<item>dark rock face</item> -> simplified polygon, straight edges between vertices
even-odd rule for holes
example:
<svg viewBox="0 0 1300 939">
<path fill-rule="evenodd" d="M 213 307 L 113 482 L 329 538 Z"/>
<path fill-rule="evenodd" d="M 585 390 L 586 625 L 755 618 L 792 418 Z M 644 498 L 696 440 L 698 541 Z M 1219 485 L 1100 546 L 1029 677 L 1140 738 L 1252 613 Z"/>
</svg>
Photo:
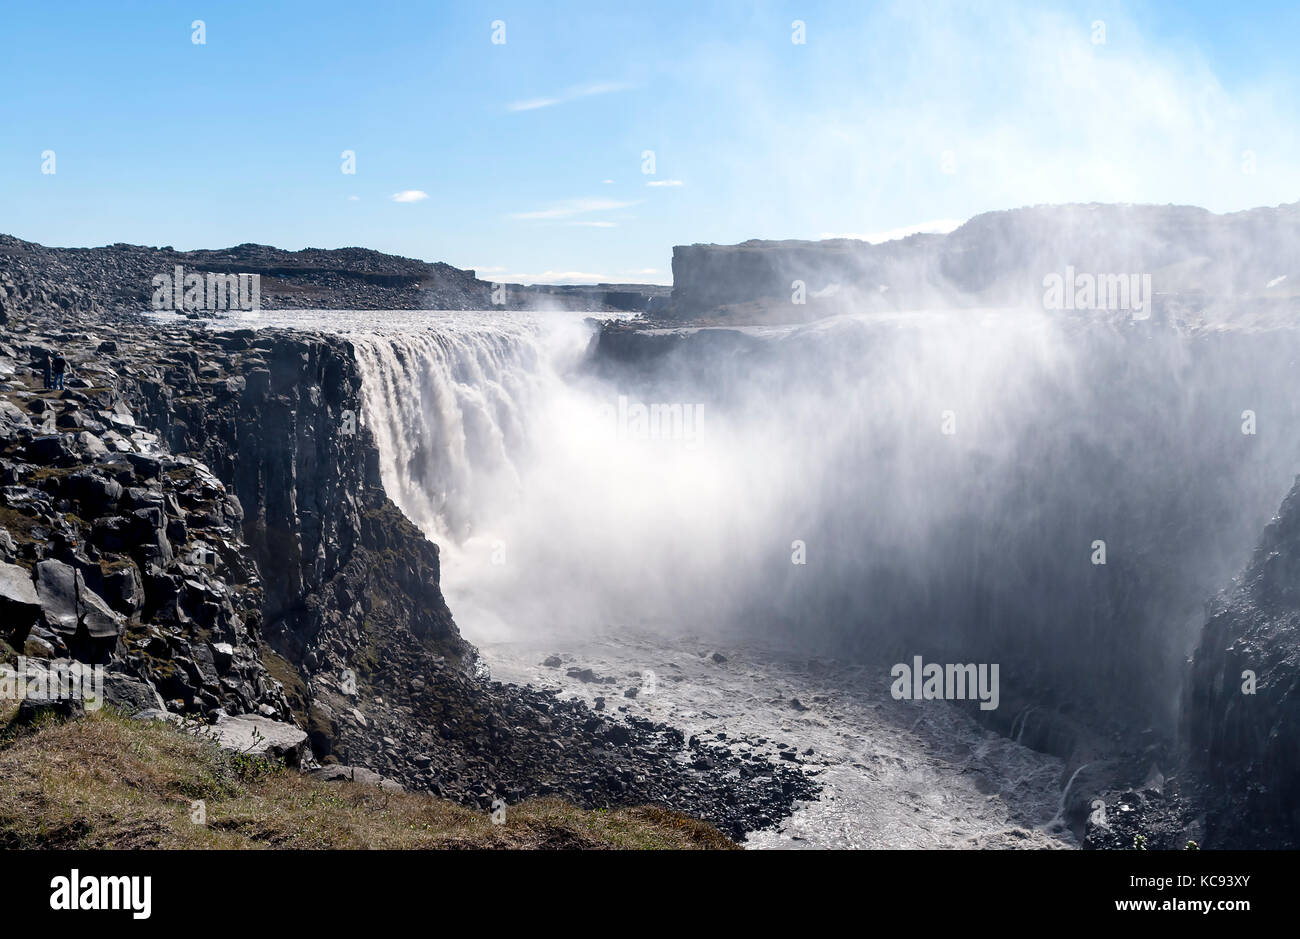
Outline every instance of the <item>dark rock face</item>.
<svg viewBox="0 0 1300 939">
<path fill-rule="evenodd" d="M 0 234 L 0 326 L 7 316 L 36 310 L 46 313 L 142 312 L 153 308 L 156 275 L 172 276 L 177 265 L 187 273 L 256 274 L 260 277 L 260 303 L 264 308 L 363 309 L 529 309 L 539 307 L 600 311 L 645 311 L 652 301 L 665 301 L 669 288 L 650 285 L 521 286 L 516 284 L 498 285 L 478 279 L 474 271 L 356 248 L 286 251 L 263 245 L 245 244 L 226 249 L 187 251 L 120 244 L 90 249 L 53 249 Z M 494 301 L 493 289 L 504 286 Z M 192 316 L 212 315 L 197 309 Z"/>
<path fill-rule="evenodd" d="M 0 358 L 7 376 L 0 389 L 0 594 L 7 654 L 107 665 L 114 676 L 106 692 L 111 704 L 157 707 L 159 692 L 172 710 L 203 714 L 264 709 L 287 717 L 289 710 L 282 693 L 263 667 L 258 648 L 262 595 L 247 548 L 224 506 L 230 501 L 223 484 L 200 463 L 159 449 L 155 435 L 136 429 L 128 399 L 136 392 L 129 378 L 107 366 L 94 352 L 100 341 L 94 334 L 42 333 L 24 325 L 0 336 Z M 65 390 L 46 390 L 29 362 L 47 348 L 58 348 L 73 365 Z M 217 670 L 211 648 L 214 643 L 230 650 Z"/>
<path fill-rule="evenodd" d="M 152 710 L 161 711 L 166 706 L 152 684 L 121 673 L 109 672 L 104 676 L 104 704 L 120 708 L 129 714 L 133 714 Z"/>
<path fill-rule="evenodd" d="M 224 499 L 204 507 L 213 516 L 238 525 L 261 577 L 266 636 L 292 662 L 308 671 L 344 669 L 351 637 L 322 637 L 322 630 L 366 615 L 377 597 L 401 607 L 401 625 L 456 662 L 468 655 L 437 586 L 440 578 L 437 549 L 400 515 L 383 492 L 368 432 L 358 424 L 360 383 L 348 343 L 339 340 L 276 331 L 215 334 L 194 330 L 160 345 L 158 363 L 137 379 L 143 418 L 163 436 L 173 451 L 194 453 L 234 490 Z"/>
<path fill-rule="evenodd" d="M 87 313 L 100 311 L 100 307 L 95 298 L 81 287 L 71 283 L 52 284 L 46 278 L 33 276 L 33 272 L 18 268 L 12 272 L 0 270 L 0 326 L 6 325 L 12 316 L 24 314 L 33 309 L 57 310 L 64 313 Z M 8 238 L 17 245 L 26 244 Z"/>
<path fill-rule="evenodd" d="M 1229 847 L 1300 847 L 1300 482 L 1284 500 L 1276 519 L 1266 528 L 1252 562 L 1235 587 L 1216 602 L 1190 666 L 1184 699 L 1184 721 L 1190 759 L 1207 781 L 1208 833 L 1215 843 Z"/>
<path fill-rule="evenodd" d="M 4 624 L 5 639 L 14 647 L 21 648 L 30 630 L 36 623 L 42 612 L 42 605 L 32 580 L 30 571 L 15 564 L 0 563 L 0 619 Z"/>
</svg>

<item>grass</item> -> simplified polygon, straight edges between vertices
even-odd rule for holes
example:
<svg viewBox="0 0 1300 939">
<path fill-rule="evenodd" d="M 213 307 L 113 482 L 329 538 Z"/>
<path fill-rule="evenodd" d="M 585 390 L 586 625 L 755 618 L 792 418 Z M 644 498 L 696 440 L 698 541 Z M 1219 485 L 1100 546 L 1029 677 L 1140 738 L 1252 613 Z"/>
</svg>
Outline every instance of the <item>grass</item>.
<svg viewBox="0 0 1300 939">
<path fill-rule="evenodd" d="M 506 808 L 506 824 L 494 825 L 486 811 L 475 811 L 425 794 L 381 791 L 378 787 L 346 782 L 318 782 L 273 762 L 225 752 L 204 738 L 191 736 L 164 722 L 136 722 L 107 707 L 74 722 L 42 721 L 32 727 L 4 733 L 0 746 L 0 848 L 219 849 L 725 849 L 737 846 L 708 824 L 656 807 L 585 811 L 557 799 L 537 799 Z M 190 819 L 196 800 L 204 800 L 205 824 Z"/>
<path fill-rule="evenodd" d="M 6 529 L 16 542 L 30 542 L 36 540 L 31 533 L 33 528 L 40 527 L 47 527 L 36 517 L 6 506 L 0 506 L 0 528 Z"/>
</svg>

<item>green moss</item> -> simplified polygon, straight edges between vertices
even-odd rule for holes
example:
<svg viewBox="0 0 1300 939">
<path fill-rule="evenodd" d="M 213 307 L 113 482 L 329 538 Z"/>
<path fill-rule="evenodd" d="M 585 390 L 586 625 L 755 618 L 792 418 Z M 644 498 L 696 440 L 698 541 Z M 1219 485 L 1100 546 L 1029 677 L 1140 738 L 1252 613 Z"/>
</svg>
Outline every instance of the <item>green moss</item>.
<svg viewBox="0 0 1300 939">
<path fill-rule="evenodd" d="M 65 477 L 83 468 L 79 466 L 71 467 L 57 467 L 43 466 L 38 468 L 28 475 L 27 482 L 33 485 L 48 479 Z"/>
<path fill-rule="evenodd" d="M 0 526 L 7 530 L 14 539 L 19 542 L 31 542 L 35 541 L 31 534 L 32 529 L 43 524 L 33 516 L 25 514 L 11 507 L 0 507 Z"/>
</svg>

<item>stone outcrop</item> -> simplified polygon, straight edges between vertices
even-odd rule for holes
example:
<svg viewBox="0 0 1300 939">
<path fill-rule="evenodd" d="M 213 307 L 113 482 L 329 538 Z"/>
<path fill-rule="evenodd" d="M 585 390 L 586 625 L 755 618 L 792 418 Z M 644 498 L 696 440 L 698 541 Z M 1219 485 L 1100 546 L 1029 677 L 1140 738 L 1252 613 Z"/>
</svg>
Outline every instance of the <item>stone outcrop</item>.
<svg viewBox="0 0 1300 939">
<path fill-rule="evenodd" d="M 226 249 L 190 251 L 120 244 L 88 249 L 51 248 L 0 234 L 0 326 L 7 314 L 38 310 L 48 316 L 79 312 L 138 312 L 154 309 L 155 276 L 173 277 L 178 266 L 187 274 L 258 274 L 260 303 L 263 308 L 354 309 L 552 309 L 643 312 L 653 300 L 664 301 L 669 288 L 650 285 L 585 285 L 529 286 L 481 281 L 472 270 L 396 256 L 361 248 L 285 250 L 248 243 Z M 192 316 L 211 316 L 209 311 L 191 310 Z"/>
<path fill-rule="evenodd" d="M 295 726 L 256 715 L 241 715 L 232 717 L 223 717 L 203 731 L 222 747 L 244 755 L 281 760 L 290 766 L 300 766 L 306 751 L 307 734 Z"/>
<path fill-rule="evenodd" d="M 254 711 L 288 718 L 290 712 L 280 688 L 268 674 L 260 658 L 261 592 L 254 564 L 239 531 L 243 516 L 239 502 L 206 467 L 191 458 L 166 452 L 155 435 L 137 427 L 128 402 L 130 387 L 96 358 L 102 341 L 92 334 L 48 334 L 28 329 L 0 335 L 0 359 L 9 377 L 0 384 L 0 604 L 4 608 L 3 639 L 10 654 L 57 663 L 98 663 L 144 689 L 140 704 L 156 704 L 159 693 L 171 710 L 205 716 Z M 44 389 L 39 372 L 27 364 L 56 346 L 73 364 L 63 389 Z"/>
<path fill-rule="evenodd" d="M 1184 696 L 1184 728 L 1189 758 L 1205 780 L 1208 833 L 1223 847 L 1300 847 L 1300 480 L 1265 531 L 1251 563 L 1237 583 L 1216 600 L 1191 663 Z"/>
<path fill-rule="evenodd" d="M 1190 206 L 1098 205 L 1041 206 L 980 214 L 946 235 L 920 234 L 878 244 L 844 238 L 821 241 L 749 241 L 735 245 L 694 245 L 674 247 L 672 304 L 655 312 L 674 320 L 737 322 L 758 321 L 798 322 L 835 314 L 1022 304 L 1042 309 L 1044 276 L 1074 267 L 1075 272 L 1097 274 L 1150 273 L 1156 297 L 1155 317 L 1213 322 L 1294 318 L 1298 306 L 1295 259 L 1300 252 L 1300 203 L 1220 215 Z M 803 284 L 802 303 L 794 300 L 796 280 Z"/>
<path fill-rule="evenodd" d="M 0 326 L 7 324 L 12 316 L 18 316 L 37 308 L 65 313 L 90 313 L 99 311 L 100 307 L 96 299 L 80 286 L 72 283 L 51 284 L 43 278 L 36 277 L 30 271 L 19 269 L 12 272 L 0 269 Z"/>
<path fill-rule="evenodd" d="M 405 603 L 402 625 L 456 662 L 467 655 L 439 591 L 438 550 L 392 509 L 379 481 L 376 456 L 367 431 L 360 424 L 360 385 L 349 345 L 342 340 L 275 331 L 218 333 L 190 329 L 158 344 L 158 360 L 132 367 L 143 416 L 174 452 L 191 453 L 229 482 L 244 511 L 242 533 L 262 574 L 266 634 L 286 656 L 310 670 L 345 668 L 338 641 L 322 645 L 316 640 L 325 624 L 338 624 L 349 615 L 364 615 L 375 597 L 392 592 L 392 602 Z M 379 590 L 380 579 L 392 590 Z"/>
</svg>

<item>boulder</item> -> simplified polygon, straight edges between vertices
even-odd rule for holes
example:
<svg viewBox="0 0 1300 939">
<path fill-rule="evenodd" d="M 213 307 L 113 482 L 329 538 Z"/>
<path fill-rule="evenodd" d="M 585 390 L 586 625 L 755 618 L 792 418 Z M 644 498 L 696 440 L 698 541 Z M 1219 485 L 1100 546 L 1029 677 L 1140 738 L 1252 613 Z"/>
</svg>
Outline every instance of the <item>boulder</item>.
<svg viewBox="0 0 1300 939">
<path fill-rule="evenodd" d="M 122 485 L 113 479 L 104 477 L 92 472 L 79 472 L 67 477 L 64 484 L 64 494 L 76 502 L 89 514 L 96 515 L 113 506 L 121 499 L 124 491 Z"/>
<path fill-rule="evenodd" d="M 77 632 L 77 598 L 81 574 L 66 563 L 51 559 L 36 564 L 36 580 L 37 590 L 46 625 L 52 630 L 67 637 Z"/>
<path fill-rule="evenodd" d="M 389 791 L 406 791 L 402 785 L 368 769 L 337 764 L 310 770 L 306 775 L 315 780 L 330 782 L 354 782 L 359 784 L 376 786 Z"/>
<path fill-rule="evenodd" d="M 137 477 L 144 480 L 160 479 L 162 472 L 162 462 L 158 457 L 141 453 L 127 453 L 126 457 L 134 469 Z M 144 437 L 143 433 L 138 435 Z"/>
<path fill-rule="evenodd" d="M 29 428 L 32 426 L 29 417 L 18 407 L 6 398 L 0 398 L 0 420 L 16 425 L 20 427 Z"/>
<path fill-rule="evenodd" d="M 104 584 L 103 597 L 115 611 L 128 617 L 134 616 L 140 611 L 144 603 L 144 592 L 138 571 L 134 565 L 129 564 L 104 574 Z"/>
<path fill-rule="evenodd" d="M 38 620 L 41 610 L 41 603 L 30 573 L 27 569 L 14 564 L 0 563 L 0 629 L 11 641 L 11 645 L 21 645 L 31 628 Z"/>
<path fill-rule="evenodd" d="M 86 431 L 77 434 L 75 438 L 75 448 L 81 457 L 91 462 L 107 457 L 110 451 L 100 438 L 94 434 Z"/>
<path fill-rule="evenodd" d="M 24 698 L 20 704 L 14 723 L 20 726 L 28 725 L 47 715 L 63 720 L 82 717 L 85 713 L 84 702 L 70 698 L 36 698 Z"/>
<path fill-rule="evenodd" d="M 72 447 L 69 435 L 56 434 L 35 437 L 27 444 L 24 450 L 25 459 L 32 463 L 60 467 L 72 466 L 80 462 Z"/>
<path fill-rule="evenodd" d="M 129 714 L 135 715 L 152 710 L 164 710 L 164 702 L 154 687 L 148 683 L 123 673 L 109 672 L 104 676 L 103 703 L 120 708 Z"/>
<path fill-rule="evenodd" d="M 99 595 L 85 587 L 79 596 L 79 613 L 82 626 L 93 639 L 102 640 L 111 639 L 115 641 L 124 630 L 125 624 L 124 618 L 113 610 Z"/>
<path fill-rule="evenodd" d="M 98 653 L 112 650 L 125 626 L 125 619 L 117 613 L 97 594 L 88 588 L 80 571 L 61 561 L 50 559 L 37 564 L 37 592 L 46 623 L 51 630 L 66 637 L 76 636 L 80 631 L 89 637 L 91 649 Z M 94 654 L 90 659 L 98 659 L 100 655 Z"/>
<path fill-rule="evenodd" d="M 287 765 L 296 766 L 300 765 L 308 734 L 293 725 L 258 715 L 239 715 L 225 718 L 213 725 L 201 728 L 201 732 L 213 737 L 221 747 L 243 754 L 283 759 Z"/>
</svg>

